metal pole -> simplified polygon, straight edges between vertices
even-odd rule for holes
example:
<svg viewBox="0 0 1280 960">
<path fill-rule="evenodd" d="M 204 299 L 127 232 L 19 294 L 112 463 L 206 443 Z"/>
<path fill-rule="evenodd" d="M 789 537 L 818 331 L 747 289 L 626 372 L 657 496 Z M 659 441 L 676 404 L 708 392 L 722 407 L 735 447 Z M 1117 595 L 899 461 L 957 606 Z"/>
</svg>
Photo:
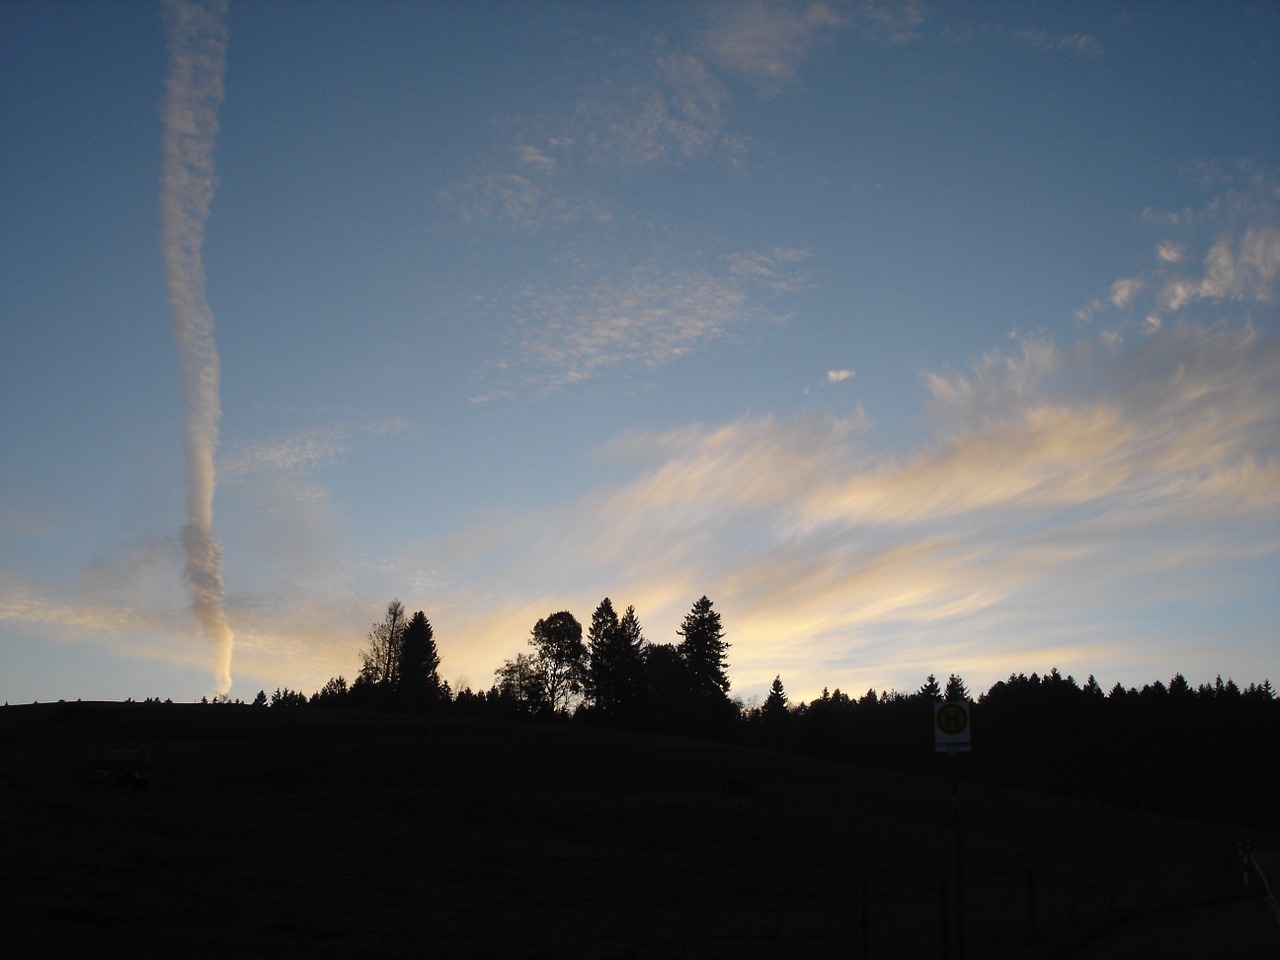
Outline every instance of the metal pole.
<svg viewBox="0 0 1280 960">
<path fill-rule="evenodd" d="M 948 884 L 946 880 L 941 880 L 939 886 L 942 954 L 943 960 L 949 960 L 950 952 L 949 911 Z"/>
<path fill-rule="evenodd" d="M 952 791 L 953 820 L 955 843 L 956 877 L 956 940 L 958 960 L 964 960 L 965 955 L 964 942 L 963 879 L 962 837 L 961 828 L 959 794 L 959 769 L 956 754 L 952 753 L 952 770 L 953 774 Z"/>
</svg>

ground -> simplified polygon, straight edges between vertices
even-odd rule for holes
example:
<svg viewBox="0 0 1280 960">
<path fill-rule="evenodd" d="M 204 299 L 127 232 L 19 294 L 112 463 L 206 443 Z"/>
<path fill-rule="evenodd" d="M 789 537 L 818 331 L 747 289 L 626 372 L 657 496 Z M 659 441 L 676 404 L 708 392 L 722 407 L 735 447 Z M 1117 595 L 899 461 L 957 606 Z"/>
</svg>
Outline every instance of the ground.
<svg viewBox="0 0 1280 960">
<path fill-rule="evenodd" d="M 571 727 L 240 706 L 55 704 L 0 709 L 0 822 L 8 835 L 0 892 L 17 922 L 6 931 L 7 942 L 48 954 L 124 942 L 200 956 L 247 950 L 264 955 L 398 957 L 431 950 L 444 957 L 613 958 L 878 956 L 930 958 L 957 954 L 955 824 L 950 781 L 927 768 L 893 774 L 705 742 Z M 959 807 L 963 864 L 963 934 L 967 957 L 1065 957 L 1100 933 L 1152 912 L 1236 898 L 1235 831 L 961 782 Z M 152 755 L 151 787 L 136 789 L 76 779 L 77 759 L 95 749 L 138 746 Z"/>
</svg>

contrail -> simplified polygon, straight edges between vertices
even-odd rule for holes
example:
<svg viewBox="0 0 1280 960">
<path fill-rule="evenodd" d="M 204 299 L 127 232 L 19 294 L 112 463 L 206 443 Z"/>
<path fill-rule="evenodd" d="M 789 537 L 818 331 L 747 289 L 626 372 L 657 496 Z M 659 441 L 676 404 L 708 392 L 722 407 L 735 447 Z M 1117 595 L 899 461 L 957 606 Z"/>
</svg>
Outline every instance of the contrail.
<svg viewBox="0 0 1280 960">
<path fill-rule="evenodd" d="M 204 226 L 216 184 L 213 155 L 217 131 L 217 110 L 222 100 L 226 42 L 226 0 L 165 0 L 164 9 L 170 63 L 163 109 L 163 155 L 161 199 L 166 280 L 182 374 L 184 400 L 187 520 L 182 532 L 186 577 L 196 619 L 214 647 L 217 693 L 224 697 L 230 689 L 233 636 L 224 611 L 220 548 L 213 532 L 213 504 L 216 482 L 214 462 L 220 415 L 219 363 L 212 313 L 206 300 L 202 248 Z"/>
</svg>

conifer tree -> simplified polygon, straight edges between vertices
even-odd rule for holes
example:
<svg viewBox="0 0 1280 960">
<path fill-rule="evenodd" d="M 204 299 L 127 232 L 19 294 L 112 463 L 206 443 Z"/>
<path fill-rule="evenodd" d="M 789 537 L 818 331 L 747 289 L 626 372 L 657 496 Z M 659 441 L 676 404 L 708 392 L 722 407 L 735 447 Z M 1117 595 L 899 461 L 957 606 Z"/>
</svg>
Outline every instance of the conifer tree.
<svg viewBox="0 0 1280 960">
<path fill-rule="evenodd" d="M 588 634 L 588 664 L 586 682 L 587 693 L 596 708 L 606 719 L 631 722 L 637 720 L 645 684 L 643 653 L 644 638 L 633 607 L 628 607 L 625 615 L 620 620 L 607 596 L 594 611 Z"/>
<path fill-rule="evenodd" d="M 422 709 L 434 703 L 440 696 L 441 684 L 438 672 L 440 659 L 434 639 L 433 628 L 423 611 L 417 611 L 405 627 L 401 640 L 396 692 L 403 705 L 411 709 Z"/>
<path fill-rule="evenodd" d="M 705 595 L 694 603 L 690 613 L 686 615 L 678 634 L 683 638 L 677 647 L 684 663 L 691 673 L 698 689 L 707 697 L 725 699 L 730 686 L 727 671 L 726 653 L 730 645 L 725 641 L 719 613 L 713 610 L 711 602 Z"/>
<path fill-rule="evenodd" d="M 968 701 L 970 698 L 970 694 L 966 684 L 957 674 L 953 673 L 949 676 L 943 696 L 943 699 L 948 702 Z"/>
<path fill-rule="evenodd" d="M 780 676 L 775 676 L 762 709 L 762 714 L 766 723 L 777 722 L 785 718 L 787 714 L 787 706 L 788 700 Z"/>
<path fill-rule="evenodd" d="M 930 674 L 918 692 L 919 696 L 927 700 L 936 702 L 942 700 L 942 691 L 934 675 Z"/>
</svg>

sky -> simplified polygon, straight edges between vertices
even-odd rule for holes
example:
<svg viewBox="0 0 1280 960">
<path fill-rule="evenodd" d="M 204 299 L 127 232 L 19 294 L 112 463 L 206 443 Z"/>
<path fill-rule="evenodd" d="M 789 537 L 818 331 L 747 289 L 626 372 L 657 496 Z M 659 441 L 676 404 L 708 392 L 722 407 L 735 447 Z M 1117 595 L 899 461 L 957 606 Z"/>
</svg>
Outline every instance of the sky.
<svg viewBox="0 0 1280 960">
<path fill-rule="evenodd" d="M 684 614 L 705 594 L 723 618 L 733 695 L 752 705 L 779 675 L 793 704 L 828 689 L 908 691 L 955 672 L 977 693 L 1011 674 L 1050 671 L 1134 687 L 1182 673 L 1192 682 L 1280 680 L 1280 6 L 1268 3 L 648 2 L 76 2 L 0 1 L 0 700 L 243 697 L 282 686 L 311 693 L 333 675 L 354 679 L 368 631 L 393 597 L 430 618 L 449 683 L 485 690 L 542 616 L 569 609 L 585 626 L 602 598 L 634 608 L 649 642 L 672 643 Z"/>
</svg>

